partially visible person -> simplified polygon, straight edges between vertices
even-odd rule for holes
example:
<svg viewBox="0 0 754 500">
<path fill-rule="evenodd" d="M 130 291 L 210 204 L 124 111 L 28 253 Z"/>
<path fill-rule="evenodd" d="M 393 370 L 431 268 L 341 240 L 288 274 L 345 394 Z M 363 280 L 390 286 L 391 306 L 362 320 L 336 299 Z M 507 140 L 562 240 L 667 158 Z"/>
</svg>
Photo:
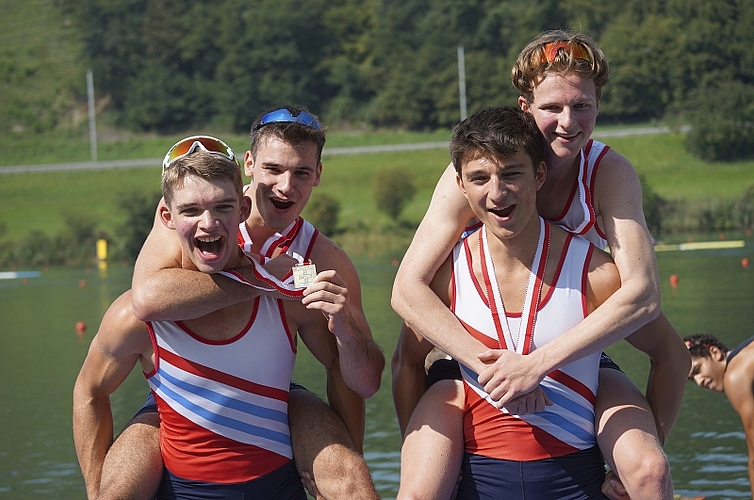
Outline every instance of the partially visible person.
<svg viewBox="0 0 754 500">
<path fill-rule="evenodd" d="M 310 312 L 300 303 L 290 301 L 284 305 L 276 299 L 263 295 L 187 321 L 155 321 L 144 323 L 133 314 L 131 293 L 127 290 L 107 310 L 74 386 L 74 441 L 90 498 L 96 496 L 97 478 L 113 431 L 109 397 L 139 362 L 148 381 L 160 412 L 160 449 L 165 468 L 157 497 L 161 499 L 182 498 L 273 498 L 302 499 L 307 498 L 293 462 L 287 414 L 288 391 L 296 355 L 296 339 L 292 331 L 306 336 L 313 326 Z M 165 203 L 158 212 L 162 224 L 178 236 L 183 267 L 208 274 L 248 266 L 250 261 L 236 244 L 237 225 L 250 213 L 250 199 L 242 194 L 241 172 L 231 153 L 206 150 L 198 139 L 195 149 L 165 165 L 161 181 Z"/>
<path fill-rule="evenodd" d="M 626 488 L 613 477 L 606 482 L 605 491 L 611 498 L 626 498 L 626 489 L 633 499 L 672 499 L 670 471 L 662 446 L 678 413 L 684 389 L 684 373 L 691 362 L 678 334 L 660 311 L 658 275 L 652 244 L 643 214 L 639 179 L 630 162 L 612 149 L 590 138 L 598 115 L 602 89 L 608 82 L 608 63 L 599 47 L 586 35 L 564 31 L 544 32 L 523 48 L 512 71 L 513 84 L 520 90 L 519 106 L 534 117 L 546 143 L 547 178 L 536 199 L 539 215 L 587 238 L 601 249 L 608 247 L 621 275 L 621 288 L 586 319 L 531 357 L 498 350 L 477 351 L 457 344 L 463 328 L 428 286 L 433 276 L 473 216 L 466 200 L 457 193 L 452 166 L 448 167 L 438 183 L 429 208 L 401 264 L 394 285 L 391 304 L 406 322 L 393 358 L 393 384 L 396 409 L 403 429 L 414 413 L 419 398 L 436 396 L 439 401 L 451 399 L 461 386 L 445 379 L 425 389 L 424 356 L 432 346 L 417 347 L 415 332 L 463 364 L 473 366 L 481 361 L 488 366 L 479 372 L 479 381 L 501 407 L 534 389 L 549 372 L 574 359 L 596 352 L 623 338 L 649 355 L 651 364 L 646 398 L 611 361 L 601 370 L 596 405 L 598 440 L 603 454 Z M 409 475 L 417 480 L 414 498 L 438 498 L 422 495 L 438 476 L 426 470 Z M 456 441 L 455 418 L 445 419 L 444 435 L 452 437 L 445 444 Z M 459 455 L 445 448 L 445 459 L 458 460 Z M 422 447 L 439 450 L 442 446 L 424 443 Z M 440 415 L 423 415 L 440 421 Z"/>
<path fill-rule="evenodd" d="M 590 314 L 621 285 L 617 270 L 608 255 L 586 241 L 539 217 L 535 199 L 546 178 L 542 137 L 531 115 L 511 106 L 482 109 L 455 127 L 450 147 L 458 185 L 482 227 L 459 242 L 434 279 L 431 286 L 464 326 L 467 338 L 485 348 L 506 350 L 530 357 Z M 603 461 L 595 440 L 594 405 L 598 379 L 600 353 L 572 361 L 547 375 L 541 382 L 530 412 L 499 408 L 477 381 L 478 375 L 471 366 L 461 365 L 465 395 L 456 402 L 463 417 L 464 454 L 456 499 L 494 499 L 557 498 L 590 499 L 604 498 L 600 491 L 604 476 Z"/>
<path fill-rule="evenodd" d="M 754 337 L 751 337 L 730 351 L 715 335 L 700 333 L 685 337 L 684 341 L 692 357 L 692 365 L 687 379 L 694 381 L 700 387 L 725 394 L 734 409 L 741 419 L 746 439 L 749 457 L 748 470 L 752 497 L 754 497 Z"/>
</svg>

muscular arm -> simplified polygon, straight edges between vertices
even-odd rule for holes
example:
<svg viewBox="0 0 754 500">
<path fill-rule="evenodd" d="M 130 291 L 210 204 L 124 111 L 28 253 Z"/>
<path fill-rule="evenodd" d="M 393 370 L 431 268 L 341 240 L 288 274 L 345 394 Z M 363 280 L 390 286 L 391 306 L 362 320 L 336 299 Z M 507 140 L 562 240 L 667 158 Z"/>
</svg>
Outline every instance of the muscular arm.
<svg viewBox="0 0 754 500">
<path fill-rule="evenodd" d="M 345 423 L 358 450 L 363 448 L 365 417 L 364 398 L 371 396 L 379 389 L 384 362 L 382 351 L 374 341 L 362 307 L 360 283 L 354 266 L 344 252 L 328 239 L 320 236 L 311 257 L 319 269 L 329 269 L 318 274 L 314 284 L 307 288 L 299 316 L 298 331 L 308 348 L 327 370 L 327 386 L 328 402 Z M 292 304 L 291 309 L 301 306 Z"/>
<path fill-rule="evenodd" d="M 412 414 L 422 396 L 426 391 L 425 362 L 426 357 L 432 349 L 432 345 L 427 341 L 416 334 L 404 323 L 401 330 L 391 363 L 392 375 L 392 389 L 393 401 L 396 412 L 401 433 L 401 436 L 405 436 L 405 432 Z"/>
<path fill-rule="evenodd" d="M 130 293 L 126 292 L 113 303 L 104 316 L 98 332 L 91 343 L 89 351 L 75 383 L 73 394 L 73 433 L 76 452 L 84 478 L 88 497 L 94 499 L 99 491 L 102 467 L 107 451 L 113 439 L 113 425 L 109 396 L 127 377 L 143 352 L 152 348 L 145 325 L 132 314 Z"/>
<path fill-rule="evenodd" d="M 302 339 L 317 360 L 323 365 L 327 374 L 327 396 L 329 405 L 344 422 L 357 451 L 362 452 L 365 429 L 365 405 L 364 398 L 352 389 L 345 383 L 339 361 L 338 352 L 334 337 L 327 329 L 325 320 L 317 313 L 308 311 L 304 313 L 314 317 L 310 323 L 299 325 L 298 331 Z"/>
<path fill-rule="evenodd" d="M 449 254 L 461 235 L 466 224 L 474 216 L 466 200 L 456 185 L 454 168 L 450 164 L 443 174 L 434 192 L 427 212 L 419 226 L 397 272 L 392 291 L 391 304 L 394 309 L 411 327 L 414 331 L 479 374 L 484 367 L 477 356 L 484 349 L 480 343 L 466 341 L 469 337 L 455 316 L 429 286 L 438 270 Z"/>
<path fill-rule="evenodd" d="M 646 397 L 652 409 L 660 443 L 664 445 L 680 409 L 689 371 L 691 366 L 691 358 L 688 350 L 672 325 L 662 313 L 659 317 L 625 339 L 636 348 L 646 353 L 650 359 L 651 366 L 647 382 Z"/>
<path fill-rule="evenodd" d="M 626 339 L 634 346 L 647 354 L 651 362 L 646 391 L 646 396 L 652 408 L 660 441 L 664 443 L 679 412 L 691 359 L 681 338 L 665 316 L 660 313 L 659 277 L 653 247 L 643 214 L 640 182 L 636 173 L 628 161 L 617 153 L 611 150 L 603 161 L 610 167 L 610 175 L 605 175 L 604 167 L 595 190 L 599 195 L 595 203 L 600 214 L 612 255 L 621 277 L 621 287 L 610 299 L 589 318 L 610 337 L 618 339 L 630 334 Z"/>
<path fill-rule="evenodd" d="M 360 283 L 355 267 L 344 251 L 325 238 L 321 236 L 317 243 L 317 247 L 310 257 L 319 269 L 327 269 L 319 273 L 314 283 L 305 290 L 302 302 L 306 308 L 312 311 L 320 311 L 315 322 L 305 326 L 307 332 L 299 332 L 305 335 L 309 330 L 329 332 L 335 339 L 339 366 L 345 382 L 351 389 L 365 398 L 371 397 L 379 389 L 385 361 L 381 348 L 373 339 L 371 331 L 363 310 Z"/>
<path fill-rule="evenodd" d="M 197 318 L 231 305 L 246 301 L 259 295 L 259 290 L 219 275 L 207 274 L 181 268 L 181 251 L 177 235 L 161 223 L 157 216 L 153 227 L 142 248 L 135 264 L 132 285 L 132 297 L 134 312 L 138 318 L 144 321 L 169 320 L 184 320 Z M 251 268 L 236 270 L 253 283 L 254 279 L 250 272 Z"/>
</svg>

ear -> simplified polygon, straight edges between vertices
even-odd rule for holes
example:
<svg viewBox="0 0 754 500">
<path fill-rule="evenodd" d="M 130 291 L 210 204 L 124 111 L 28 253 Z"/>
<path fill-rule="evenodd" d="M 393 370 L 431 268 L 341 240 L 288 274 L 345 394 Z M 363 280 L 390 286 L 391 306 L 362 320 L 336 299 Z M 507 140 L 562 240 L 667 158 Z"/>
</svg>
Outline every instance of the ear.
<svg viewBox="0 0 754 500">
<path fill-rule="evenodd" d="M 459 188 L 464 195 L 465 196 L 467 195 L 464 183 L 462 177 L 462 171 L 461 174 L 456 173 L 455 177 L 456 183 Z"/>
<path fill-rule="evenodd" d="M 725 353 L 715 346 L 710 346 L 709 351 L 711 358 L 715 361 L 719 362 L 724 361 L 727 355 L 727 353 Z"/>
<path fill-rule="evenodd" d="M 542 160 L 535 170 L 535 176 L 536 190 L 538 191 L 543 185 L 546 179 L 547 173 L 547 167 L 545 162 Z"/>
<path fill-rule="evenodd" d="M 158 208 L 158 216 L 161 221 L 168 229 L 175 230 L 175 225 L 169 208 L 165 204 L 161 203 Z"/>
<path fill-rule="evenodd" d="M 240 207 L 241 211 L 239 224 L 244 221 L 249 217 L 251 211 L 252 201 L 250 197 L 244 195 L 241 199 Z"/>
<path fill-rule="evenodd" d="M 320 184 L 321 178 L 322 168 L 322 164 L 320 161 L 317 166 L 315 174 L 315 178 L 313 186 L 317 186 Z"/>
<path fill-rule="evenodd" d="M 517 101 L 519 106 L 521 110 L 525 112 L 529 112 L 529 105 L 525 97 L 521 95 L 521 96 L 518 97 Z"/>
<path fill-rule="evenodd" d="M 244 158 L 244 172 L 248 178 L 253 178 L 253 158 L 250 151 L 246 151 Z"/>
</svg>

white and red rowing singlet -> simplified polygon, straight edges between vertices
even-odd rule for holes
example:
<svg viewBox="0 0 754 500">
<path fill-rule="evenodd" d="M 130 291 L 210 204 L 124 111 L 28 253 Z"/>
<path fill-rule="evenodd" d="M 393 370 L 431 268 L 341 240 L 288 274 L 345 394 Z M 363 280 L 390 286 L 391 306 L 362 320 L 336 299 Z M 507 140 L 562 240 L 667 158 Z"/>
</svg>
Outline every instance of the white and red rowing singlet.
<svg viewBox="0 0 754 500">
<path fill-rule="evenodd" d="M 568 233 L 553 284 L 539 302 L 538 307 L 530 306 L 531 313 L 506 313 L 507 323 L 502 326 L 504 309 L 486 241 L 486 232 L 483 228 L 455 245 L 453 259 L 451 309 L 471 335 L 493 349 L 508 349 L 525 354 L 548 342 L 580 323 L 588 313 L 584 291 L 588 266 L 594 247 L 585 240 Z M 598 382 L 599 352 L 549 373 L 540 385 L 554 404 L 540 413 L 518 416 L 496 408 L 477 381 L 477 375 L 461 364 L 465 391 L 464 437 L 466 452 L 492 458 L 519 461 L 531 461 L 560 456 L 592 447 L 596 444 L 594 424 L 594 403 Z M 483 258 L 487 261 L 479 264 L 483 272 L 482 283 L 473 273 L 472 262 Z M 547 255 L 548 238 L 540 235 L 538 255 Z M 472 255 L 469 243 L 474 238 L 480 238 L 480 250 Z M 523 317 L 527 327 L 518 330 Z M 546 224 L 541 219 L 541 232 L 545 231 Z M 544 270 L 544 261 L 540 261 L 539 268 Z"/>
<path fill-rule="evenodd" d="M 580 153 L 579 175 L 571 193 L 568 203 L 562 214 L 552 221 L 568 231 L 580 235 L 602 250 L 607 248 L 606 236 L 598 224 L 595 212 L 593 196 L 597 172 L 603 157 L 610 150 L 609 146 L 597 141 L 590 139 Z"/>
<path fill-rule="evenodd" d="M 155 354 L 155 371 L 145 375 L 155 395 L 161 420 L 160 435 L 162 453 L 165 465 L 172 473 L 185 479 L 221 483 L 235 483 L 253 480 L 282 466 L 292 459 L 287 413 L 289 386 L 295 362 L 295 339 L 286 322 L 281 301 L 262 296 L 256 299 L 247 326 L 235 336 L 225 341 L 211 341 L 197 336 L 181 322 L 157 321 L 148 323 Z"/>
</svg>

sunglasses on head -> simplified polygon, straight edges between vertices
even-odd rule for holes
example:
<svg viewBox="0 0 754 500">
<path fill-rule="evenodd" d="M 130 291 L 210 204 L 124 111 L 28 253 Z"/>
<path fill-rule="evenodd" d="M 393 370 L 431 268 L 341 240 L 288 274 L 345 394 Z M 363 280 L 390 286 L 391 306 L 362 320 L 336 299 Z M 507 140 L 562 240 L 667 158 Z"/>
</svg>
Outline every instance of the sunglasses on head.
<svg viewBox="0 0 754 500">
<path fill-rule="evenodd" d="M 293 116 L 287 108 L 282 108 L 268 113 L 263 116 L 255 127 L 255 131 L 268 124 L 273 123 L 299 123 L 303 125 L 311 127 L 317 130 L 321 128 L 319 123 L 312 115 L 305 111 L 300 111 L 298 115 Z"/>
<path fill-rule="evenodd" d="M 164 158 L 162 163 L 163 173 L 175 161 L 180 159 L 194 152 L 199 149 L 212 154 L 218 154 L 234 162 L 240 166 L 239 160 L 231 148 L 220 139 L 210 136 L 192 136 L 183 139 L 175 144 L 167 153 Z"/>
<path fill-rule="evenodd" d="M 542 55 L 540 60 L 540 64 L 551 63 L 557 58 L 558 52 L 562 49 L 566 51 L 573 59 L 578 59 L 586 61 L 591 64 L 593 61 L 588 51 L 584 45 L 578 42 L 571 43 L 564 41 L 546 43 L 542 51 Z"/>
</svg>

